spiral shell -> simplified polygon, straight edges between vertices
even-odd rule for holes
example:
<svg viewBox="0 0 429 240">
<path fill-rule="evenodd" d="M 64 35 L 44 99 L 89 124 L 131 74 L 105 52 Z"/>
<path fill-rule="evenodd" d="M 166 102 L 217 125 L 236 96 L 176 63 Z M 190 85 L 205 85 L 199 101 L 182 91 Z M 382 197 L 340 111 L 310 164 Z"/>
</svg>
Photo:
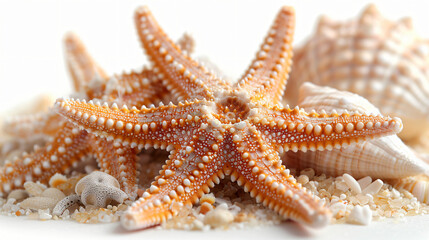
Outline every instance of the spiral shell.
<svg viewBox="0 0 429 240">
<path fill-rule="evenodd" d="M 411 19 L 407 18 L 394 22 L 383 17 L 374 5 L 369 5 L 363 12 L 359 18 L 343 22 L 337 22 L 324 17 L 320 18 L 316 32 L 301 48 L 294 50 L 294 67 L 287 88 L 286 95 L 289 99 L 291 104 L 295 104 L 297 92 L 300 85 L 307 81 L 318 85 L 334 87 L 340 90 L 354 92 L 367 99 L 379 109 L 383 115 L 388 115 L 401 118 L 404 124 L 404 129 L 399 136 L 404 139 L 412 139 L 419 136 L 423 131 L 429 129 L 429 42 L 419 37 L 414 30 Z"/>
<path fill-rule="evenodd" d="M 331 151 L 299 152 L 294 153 L 290 151 L 286 153 L 286 161 L 288 166 L 294 167 L 302 169 L 307 168 L 312 168 L 319 173 L 323 173 L 334 176 L 338 176 L 347 173 L 356 178 L 368 176 L 385 179 L 398 178 L 415 175 L 422 173 L 427 169 L 427 165 L 415 155 L 413 151 L 409 148 L 396 136 L 390 136 L 364 142 L 341 149 L 335 149 Z M 328 87 L 320 87 L 310 83 L 304 83 L 300 89 L 299 105 L 307 111 L 315 110 L 320 112 L 324 110 L 329 112 L 335 110 L 340 113 L 345 110 L 355 112 L 371 114 L 379 114 L 378 108 L 376 108 L 365 99 L 355 94 L 341 91 Z"/>
</svg>

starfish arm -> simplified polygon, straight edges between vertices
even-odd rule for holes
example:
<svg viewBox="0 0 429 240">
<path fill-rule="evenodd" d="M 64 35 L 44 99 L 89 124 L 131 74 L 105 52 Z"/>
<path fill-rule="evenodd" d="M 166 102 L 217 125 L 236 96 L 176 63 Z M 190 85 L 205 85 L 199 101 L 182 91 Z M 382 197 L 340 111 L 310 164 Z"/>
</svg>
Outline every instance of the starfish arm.
<svg viewBox="0 0 429 240">
<path fill-rule="evenodd" d="M 368 139 L 390 135 L 400 132 L 402 128 L 402 123 L 400 119 L 387 117 L 354 113 L 355 114 L 344 113 L 341 115 L 334 113 L 330 114 L 313 112 L 309 114 L 296 108 L 292 110 L 288 108 L 283 108 L 275 107 L 262 107 L 257 110 L 258 114 L 250 118 L 250 120 L 268 141 L 278 146 L 280 152 L 291 150 L 295 152 L 299 150 L 303 151 L 312 150 L 310 151 L 338 148 Z"/>
<path fill-rule="evenodd" d="M 138 106 L 154 104 L 158 104 L 163 100 L 167 99 L 168 91 L 163 84 L 157 73 L 150 69 L 145 68 L 139 72 L 132 71 L 128 73 L 119 74 L 110 79 L 106 85 L 105 95 L 102 100 L 109 101 L 113 101 L 119 103 Z"/>
<path fill-rule="evenodd" d="M 22 139 L 28 139 L 33 138 L 39 136 L 46 137 L 55 135 L 62 125 L 63 121 L 62 117 L 53 111 L 49 110 L 51 111 L 35 114 L 30 115 L 18 116 L 13 117 L 7 120 L 2 127 L 5 133 L 13 137 L 18 137 Z"/>
<path fill-rule="evenodd" d="M 281 162 L 277 151 L 264 141 L 259 131 L 255 127 L 251 126 L 235 134 L 235 139 L 241 139 L 235 142 L 236 153 L 234 157 L 229 158 L 232 169 L 231 177 L 232 181 L 237 181 L 238 185 L 243 186 L 245 191 L 255 198 L 257 202 L 269 207 L 284 217 L 294 220 L 313 227 L 323 227 L 330 223 L 330 212 L 321 203 L 302 188 Z"/>
<path fill-rule="evenodd" d="M 110 141 L 101 138 L 93 137 L 93 143 L 92 147 L 96 157 L 100 170 L 106 173 L 111 175 L 119 181 L 120 187 L 131 199 L 135 199 L 137 196 L 137 179 L 139 174 L 137 170 L 137 159 L 138 150 L 131 148 L 128 146 L 121 146 Z"/>
<path fill-rule="evenodd" d="M 88 134 L 84 131 L 74 128 L 72 124 L 68 122 L 63 122 L 62 130 L 58 132 L 51 142 L 48 142 L 46 147 L 41 148 L 30 154 L 24 155 L 16 160 L 5 164 L 0 170 L 0 194 L 4 194 L 16 188 L 21 188 L 24 181 L 39 181 L 43 183 L 47 183 L 52 175 L 56 173 L 65 173 L 86 154 L 88 146 L 86 144 L 89 138 Z"/>
<path fill-rule="evenodd" d="M 178 45 L 182 52 L 186 52 L 186 54 L 192 54 L 194 51 L 195 45 L 195 41 L 191 35 L 187 33 L 184 33 L 177 41 L 177 45 Z"/>
<path fill-rule="evenodd" d="M 238 89 L 242 89 L 247 92 L 254 93 L 251 100 L 258 101 L 263 101 L 269 103 L 276 103 L 280 101 L 283 95 L 291 67 L 292 61 L 292 45 L 295 20 L 295 13 L 293 8 L 289 7 L 283 7 L 281 11 L 279 12 L 271 29 L 255 58 L 241 80 L 237 82 Z"/>
<path fill-rule="evenodd" d="M 160 172 L 160 174 L 142 196 L 139 200 L 133 203 L 121 219 L 122 225 L 128 229 L 134 229 L 145 228 L 160 224 L 178 213 L 184 205 L 190 206 L 197 202 L 204 193 L 208 193 L 215 183 L 219 183 L 221 177 L 225 177 L 222 171 L 223 165 L 223 161 L 219 161 L 219 151 L 213 149 L 208 141 L 216 142 L 213 134 L 209 133 L 205 135 L 207 141 L 200 140 L 196 138 L 190 143 L 186 144 L 176 152 L 172 153 Z M 205 130 L 200 131 L 205 133 Z"/>
<path fill-rule="evenodd" d="M 74 87 L 77 92 L 85 92 L 90 99 L 94 98 L 99 92 L 103 90 L 104 86 L 100 81 L 104 82 L 108 77 L 104 71 L 98 65 L 93 59 L 87 51 L 84 45 L 77 35 L 72 33 L 66 35 L 64 40 L 66 64 L 72 77 Z M 94 85 L 96 84 L 101 86 L 95 87 Z M 98 91 L 94 91 L 94 88 L 98 90 Z M 94 86 L 88 86 L 92 84 Z"/>
<path fill-rule="evenodd" d="M 177 105 L 170 104 L 166 106 L 162 105 L 158 107 L 146 108 L 144 105 L 140 111 L 134 107 L 129 110 L 125 105 L 120 109 L 113 103 L 110 108 L 106 102 L 103 106 L 98 102 L 88 101 L 73 100 L 59 99 L 55 105 L 57 112 L 69 119 L 74 123 L 99 136 L 105 137 L 109 140 L 114 140 L 124 145 L 130 144 L 131 147 L 147 148 L 152 146 L 156 148 L 161 147 L 162 149 L 180 146 L 191 138 L 193 133 L 198 126 L 198 122 L 202 121 L 201 116 L 201 109 L 204 109 L 209 102 L 202 100 L 196 100 L 193 102 L 186 101 Z"/>
<path fill-rule="evenodd" d="M 217 78 L 206 69 L 186 55 L 167 37 L 154 18 L 147 7 L 139 7 L 135 14 L 135 21 L 137 29 L 141 42 L 147 53 L 157 70 L 165 76 L 168 82 L 167 88 L 174 94 L 185 99 L 194 98 L 203 99 L 201 98 L 213 99 L 213 91 L 229 89 L 229 85 Z"/>
</svg>

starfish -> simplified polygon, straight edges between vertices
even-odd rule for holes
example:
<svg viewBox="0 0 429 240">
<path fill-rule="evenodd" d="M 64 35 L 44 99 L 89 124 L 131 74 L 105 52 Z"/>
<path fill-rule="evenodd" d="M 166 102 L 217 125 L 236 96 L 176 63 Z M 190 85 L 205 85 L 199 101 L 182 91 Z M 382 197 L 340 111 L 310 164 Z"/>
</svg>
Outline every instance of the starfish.
<svg viewBox="0 0 429 240">
<path fill-rule="evenodd" d="M 107 172 L 119 180 L 121 187 L 132 200 L 137 196 L 137 169 L 136 156 L 139 150 L 132 148 L 118 145 L 110 141 L 101 139 L 78 128 L 51 110 L 36 117 L 30 116 L 14 119 L 5 125 L 5 131 L 12 136 L 27 139 L 39 134 L 49 139 L 48 143 L 43 148 L 37 148 L 30 154 L 25 153 L 22 157 L 12 161 L 8 161 L 0 171 L 0 194 L 4 195 L 14 189 L 21 188 L 24 181 L 39 181 L 46 184 L 55 173 L 65 173 L 86 156 L 95 155 L 101 171 Z M 113 102 L 139 105 L 157 103 L 166 97 L 167 90 L 161 83 L 157 73 L 149 69 L 144 69 L 140 72 L 123 73 L 109 78 L 88 53 L 79 38 L 73 34 L 68 34 L 65 39 L 66 57 L 67 63 L 76 93 L 86 99 L 102 99 Z"/>
<path fill-rule="evenodd" d="M 191 206 L 205 193 L 227 175 L 259 202 L 285 217 L 312 227 L 322 227 L 330 222 L 330 212 L 297 182 L 280 160 L 279 154 L 285 151 L 330 150 L 368 139 L 398 133 L 402 127 L 401 119 L 370 115 L 350 114 L 307 113 L 297 108 L 283 107 L 280 103 L 290 69 L 295 16 L 293 8 L 287 7 L 282 8 L 255 58 L 242 78 L 234 86 L 220 80 L 183 52 L 166 36 L 146 6 L 136 10 L 135 21 L 140 39 L 156 70 L 164 76 L 168 89 L 183 99 L 177 104 L 161 105 L 157 107 L 127 108 L 120 109 L 115 106 L 89 104 L 77 99 L 58 99 L 55 105 L 57 112 L 90 132 L 126 146 L 148 147 L 152 146 L 166 148 L 171 154 L 159 174 L 139 200 L 133 203 L 120 220 L 126 229 L 145 228 L 159 224 L 176 215 L 184 205 Z"/>
</svg>

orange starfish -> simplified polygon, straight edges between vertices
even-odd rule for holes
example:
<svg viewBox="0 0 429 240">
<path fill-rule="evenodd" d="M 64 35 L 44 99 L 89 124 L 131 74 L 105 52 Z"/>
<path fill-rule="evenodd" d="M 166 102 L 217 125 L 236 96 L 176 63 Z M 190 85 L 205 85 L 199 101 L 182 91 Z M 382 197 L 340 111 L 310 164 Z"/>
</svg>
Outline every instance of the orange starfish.
<svg viewBox="0 0 429 240">
<path fill-rule="evenodd" d="M 53 111 L 48 112 L 40 114 L 36 117 L 32 116 L 14 119 L 5 125 L 5 132 L 13 136 L 25 139 L 38 134 L 50 139 L 44 148 L 36 148 L 31 154 L 25 154 L 20 158 L 6 163 L 4 167 L 0 169 L 0 194 L 3 195 L 16 188 L 21 188 L 25 181 L 39 181 L 46 184 L 54 173 L 67 173 L 72 166 L 88 155 L 95 155 L 99 166 L 101 170 L 108 173 L 117 178 L 123 190 L 133 199 L 137 196 L 137 173 L 136 159 L 137 149 L 118 145 L 104 139 L 100 139 L 74 126 Z M 97 98 L 122 103 L 139 105 L 157 103 L 166 98 L 167 91 L 158 78 L 158 74 L 148 69 L 144 69 L 140 72 L 126 73 L 109 78 L 90 56 L 81 42 L 75 35 L 71 34 L 65 38 L 67 64 L 70 71 L 76 92 L 87 99 Z"/>
<path fill-rule="evenodd" d="M 180 50 L 164 33 L 146 7 L 137 9 L 135 20 L 140 39 L 156 70 L 165 76 L 168 83 L 167 88 L 185 100 L 175 105 L 171 103 L 167 106 L 134 108 L 130 109 L 95 105 L 72 99 L 57 99 L 56 108 L 59 113 L 91 132 L 126 146 L 148 147 L 153 146 L 165 148 L 171 153 L 159 175 L 138 201 L 133 204 L 122 217 L 122 225 L 129 229 L 144 228 L 159 224 L 177 214 L 182 206 L 195 204 L 200 197 L 223 178 L 228 175 L 260 202 L 287 218 L 315 227 L 325 226 L 330 220 L 330 212 L 294 179 L 279 159 L 279 152 L 291 150 L 295 151 L 320 150 L 338 148 L 370 138 L 397 133 L 402 129 L 401 120 L 394 118 L 362 115 L 314 113 L 308 114 L 301 110 L 284 107 L 280 103 L 290 69 L 292 53 L 292 39 L 294 28 L 294 10 L 286 6 L 281 10 L 255 59 L 242 78 L 233 86 L 218 79 Z"/>
</svg>

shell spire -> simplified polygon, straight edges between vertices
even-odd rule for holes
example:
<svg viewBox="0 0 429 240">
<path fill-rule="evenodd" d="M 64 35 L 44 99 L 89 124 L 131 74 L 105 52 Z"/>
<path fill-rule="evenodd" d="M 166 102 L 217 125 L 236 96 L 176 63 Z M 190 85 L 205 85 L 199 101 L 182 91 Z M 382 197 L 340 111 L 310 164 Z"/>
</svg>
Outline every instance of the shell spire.
<svg viewBox="0 0 429 240">
<path fill-rule="evenodd" d="M 323 86 L 329 86 L 344 91 L 356 93 L 367 99 L 379 109 L 383 115 L 397 116 L 404 121 L 404 129 L 400 135 L 403 139 L 410 140 L 417 137 L 429 128 L 429 48 L 428 41 L 418 36 L 414 29 L 410 18 L 404 18 L 395 22 L 384 18 L 374 5 L 369 5 L 357 19 L 339 22 L 321 16 L 317 29 L 304 45 L 295 50 L 293 70 L 286 91 L 286 95 L 291 104 L 296 104 L 298 89 L 305 82 L 310 82 Z"/>
</svg>

